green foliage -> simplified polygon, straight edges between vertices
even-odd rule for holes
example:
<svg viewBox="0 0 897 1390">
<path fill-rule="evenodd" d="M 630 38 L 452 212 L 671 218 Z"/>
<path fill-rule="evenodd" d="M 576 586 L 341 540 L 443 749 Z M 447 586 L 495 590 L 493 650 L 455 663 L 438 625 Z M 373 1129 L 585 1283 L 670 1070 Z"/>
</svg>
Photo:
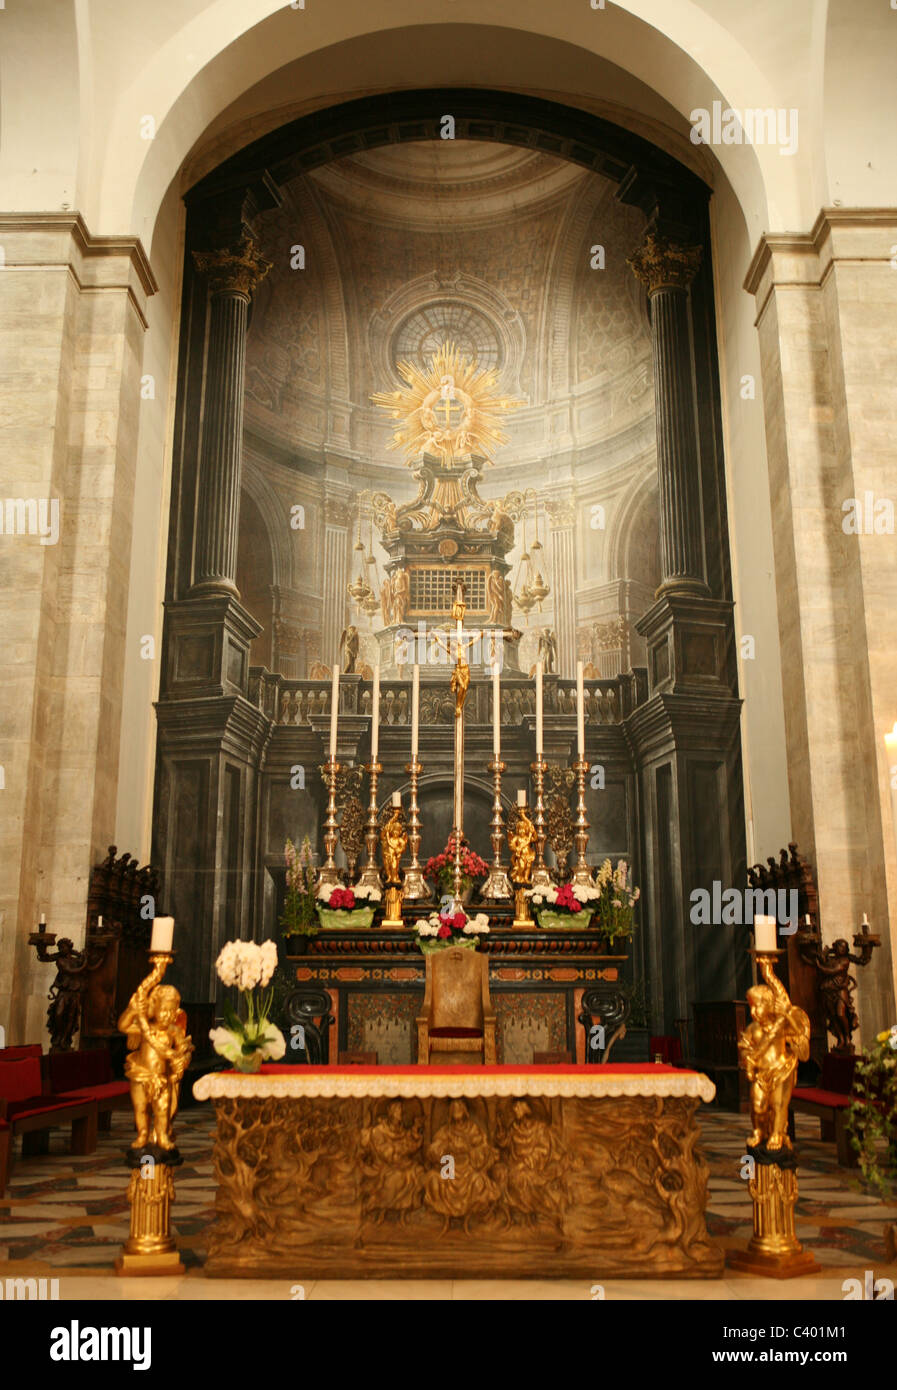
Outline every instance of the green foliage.
<svg viewBox="0 0 897 1390">
<path fill-rule="evenodd" d="M 310 840 L 307 835 L 303 840 L 301 850 L 297 852 L 291 840 L 286 840 L 285 857 L 287 867 L 286 880 L 286 893 L 283 913 L 280 919 L 280 924 L 285 936 L 298 935 L 312 935 L 318 930 L 319 924 L 316 909 L 315 886 L 315 870 L 313 866 Z"/>
<path fill-rule="evenodd" d="M 876 1041 L 858 1056 L 854 1074 L 853 1095 L 846 1119 L 847 1133 L 859 1157 L 859 1165 L 866 1184 L 885 1198 L 897 1196 L 897 1026 L 877 1036 Z"/>
</svg>

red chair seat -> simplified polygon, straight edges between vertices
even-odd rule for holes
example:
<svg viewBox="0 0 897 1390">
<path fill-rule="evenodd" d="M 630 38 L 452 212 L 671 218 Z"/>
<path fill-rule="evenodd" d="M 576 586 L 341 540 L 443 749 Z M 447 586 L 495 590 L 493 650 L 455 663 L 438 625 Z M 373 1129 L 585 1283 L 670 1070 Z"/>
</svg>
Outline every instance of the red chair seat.
<svg viewBox="0 0 897 1390">
<path fill-rule="evenodd" d="M 0 1050 L 0 1061 L 11 1061 L 42 1057 L 42 1047 L 40 1043 L 32 1044 L 11 1046 Z"/>
<path fill-rule="evenodd" d="M 110 1056 L 104 1049 L 84 1050 L 52 1054 L 48 1058 L 48 1070 L 52 1091 L 57 1094 L 69 1093 L 95 1086 L 100 1086 L 113 1080 Z"/>
<path fill-rule="evenodd" d="M 801 1100 L 834 1109 L 846 1108 L 851 1103 L 851 1097 L 842 1093 L 814 1088 L 796 1088 L 792 1094 L 792 1102 Z"/>
<path fill-rule="evenodd" d="M 434 1038 L 477 1038 L 483 1036 L 483 1030 L 478 1028 L 450 1027 L 439 1027 L 429 1029 L 429 1037 Z"/>
<path fill-rule="evenodd" d="M 30 1117 L 34 1115 L 47 1114 L 57 1111 L 61 1112 L 85 1105 L 86 1097 L 64 1100 L 57 1098 L 46 1099 L 39 1096 L 32 1097 L 12 1102 L 7 1106 L 7 1117 L 10 1122 Z"/>
</svg>

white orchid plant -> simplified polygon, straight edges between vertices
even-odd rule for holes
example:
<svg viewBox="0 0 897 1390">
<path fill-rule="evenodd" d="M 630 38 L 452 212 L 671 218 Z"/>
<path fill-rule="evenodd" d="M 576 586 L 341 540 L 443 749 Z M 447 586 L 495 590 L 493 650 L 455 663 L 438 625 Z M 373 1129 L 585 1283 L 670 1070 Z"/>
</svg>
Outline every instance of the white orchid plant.
<svg viewBox="0 0 897 1390">
<path fill-rule="evenodd" d="M 286 1046 L 283 1034 L 268 1018 L 274 991 L 267 989 L 277 966 L 277 946 L 270 940 L 260 944 L 249 941 L 232 941 L 225 944 L 216 961 L 216 971 L 223 984 L 240 992 L 245 1003 L 246 1019 L 241 1019 L 229 1003 L 224 1004 L 223 1013 L 227 1027 L 212 1028 L 209 1035 L 216 1052 L 241 1070 L 257 1070 L 263 1060 L 277 1061 L 285 1054 Z M 256 989 L 268 990 L 256 997 Z"/>
</svg>

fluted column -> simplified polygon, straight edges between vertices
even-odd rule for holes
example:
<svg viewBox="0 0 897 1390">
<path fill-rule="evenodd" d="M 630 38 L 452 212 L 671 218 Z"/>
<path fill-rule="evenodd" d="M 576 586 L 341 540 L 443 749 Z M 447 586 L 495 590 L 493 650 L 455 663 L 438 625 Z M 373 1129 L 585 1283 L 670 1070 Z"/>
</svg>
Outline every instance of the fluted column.
<svg viewBox="0 0 897 1390">
<path fill-rule="evenodd" d="M 647 290 L 651 306 L 660 512 L 661 582 L 658 593 L 709 594 L 703 561 L 701 493 L 695 407 L 695 388 L 689 317 L 689 287 L 700 265 L 701 247 L 677 244 L 652 231 L 628 263 Z"/>
<path fill-rule="evenodd" d="M 352 512 L 348 503 L 329 495 L 325 500 L 324 513 L 324 541 L 322 635 L 323 659 L 328 666 L 340 660 L 340 637 L 346 625 L 346 595 L 348 582 L 349 530 L 352 520 Z"/>
<path fill-rule="evenodd" d="M 197 270 L 208 278 L 210 296 L 206 386 L 204 396 L 193 594 L 239 594 L 235 583 L 241 476 L 245 355 L 248 309 L 253 290 L 271 267 L 250 238 L 244 237 L 237 248 L 193 253 Z"/>
<path fill-rule="evenodd" d="M 574 528 L 576 517 L 575 502 L 572 496 L 547 500 L 546 505 L 550 523 L 552 580 L 552 593 L 558 653 L 558 674 L 568 678 L 576 674 L 576 609 L 575 604 L 576 586 Z"/>
</svg>

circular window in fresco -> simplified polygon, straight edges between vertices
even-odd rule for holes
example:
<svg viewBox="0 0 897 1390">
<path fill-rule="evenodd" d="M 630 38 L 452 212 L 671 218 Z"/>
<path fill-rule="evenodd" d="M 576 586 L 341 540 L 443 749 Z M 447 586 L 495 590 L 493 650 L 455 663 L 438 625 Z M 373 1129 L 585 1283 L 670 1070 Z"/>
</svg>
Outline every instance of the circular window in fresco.
<svg viewBox="0 0 897 1390">
<path fill-rule="evenodd" d="M 475 358 L 481 368 L 500 368 L 503 363 L 503 354 L 498 334 L 487 315 L 470 306 L 456 302 L 444 301 L 431 304 L 415 311 L 404 321 L 395 334 L 392 347 L 392 362 L 406 360 L 423 369 L 428 367 L 430 358 L 447 341 L 454 343 L 465 357 Z"/>
</svg>

